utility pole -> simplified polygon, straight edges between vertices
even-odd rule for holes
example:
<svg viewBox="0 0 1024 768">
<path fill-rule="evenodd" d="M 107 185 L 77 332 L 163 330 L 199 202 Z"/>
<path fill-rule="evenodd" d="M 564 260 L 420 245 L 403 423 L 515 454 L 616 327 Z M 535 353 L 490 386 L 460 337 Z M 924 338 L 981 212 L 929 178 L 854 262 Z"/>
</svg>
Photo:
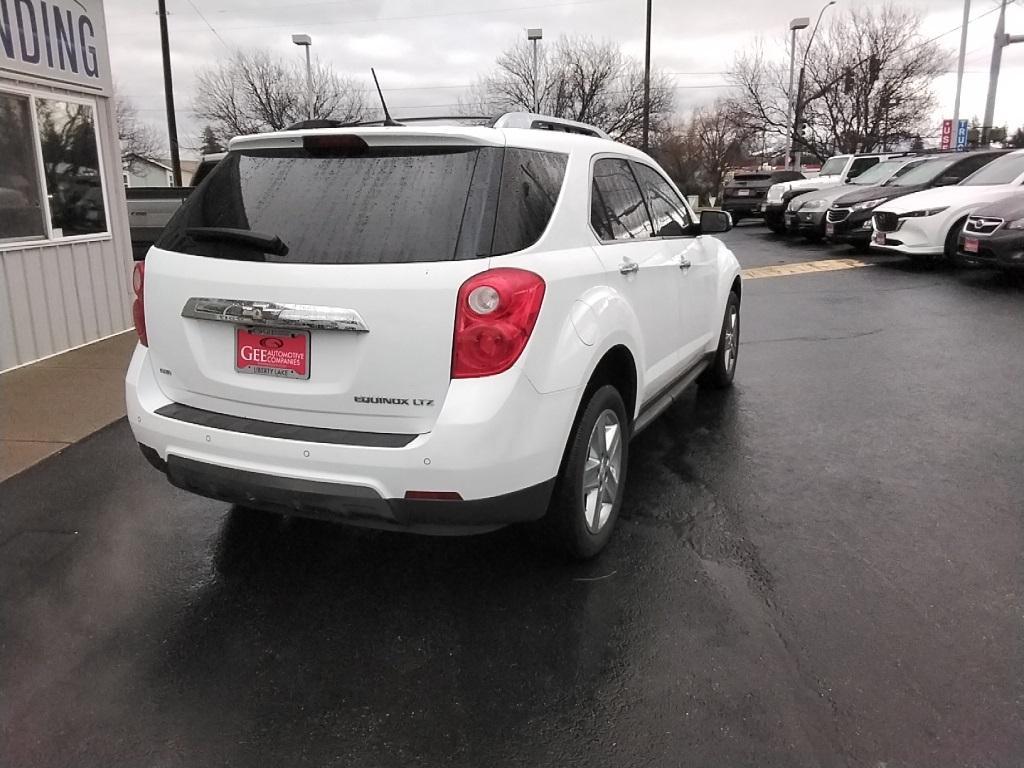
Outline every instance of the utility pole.
<svg viewBox="0 0 1024 768">
<path fill-rule="evenodd" d="M 532 92 L 533 100 L 532 109 L 534 113 L 539 113 L 540 109 L 538 91 L 538 80 L 539 76 L 538 63 L 538 43 L 543 37 L 543 30 L 540 28 L 527 28 L 527 34 L 528 40 L 533 42 L 533 61 L 532 84 Z"/>
<path fill-rule="evenodd" d="M 965 61 L 971 0 L 964 0 L 964 7 L 963 20 L 961 28 L 961 37 L 957 73 L 957 81 L 953 117 L 953 125 L 955 131 L 958 125 L 961 103 L 962 85 Z"/>
<path fill-rule="evenodd" d="M 647 0 L 646 15 L 645 58 L 644 83 L 643 117 L 642 130 L 642 151 L 649 152 L 650 104 L 651 32 L 652 0 Z"/>
<path fill-rule="evenodd" d="M 181 169 L 174 103 L 166 9 L 164 0 L 158 0 L 158 10 L 161 38 L 164 83 L 168 138 L 173 179 L 175 186 L 182 187 Z"/>
<path fill-rule="evenodd" d="M 1005 11 L 1010 0 L 1002 0 L 1000 12 L 994 37 L 993 51 L 991 60 L 989 84 L 984 121 L 981 130 L 980 145 L 988 147 L 993 124 L 995 103 L 1001 64 L 1002 49 L 1010 44 L 1024 42 L 1024 35 L 1008 35 L 1005 31 Z"/>
</svg>

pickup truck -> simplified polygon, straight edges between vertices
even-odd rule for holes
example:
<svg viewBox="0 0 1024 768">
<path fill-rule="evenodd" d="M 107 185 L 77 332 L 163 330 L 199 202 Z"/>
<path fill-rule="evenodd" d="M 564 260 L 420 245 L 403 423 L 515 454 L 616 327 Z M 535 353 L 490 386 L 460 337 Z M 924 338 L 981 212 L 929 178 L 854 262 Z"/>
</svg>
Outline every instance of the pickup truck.
<svg viewBox="0 0 1024 768">
<path fill-rule="evenodd" d="M 189 187 L 129 187 L 125 189 L 133 256 L 134 260 L 139 261 L 144 259 L 149 248 L 157 239 L 165 226 L 187 196 L 209 173 L 227 153 L 217 153 L 203 156 Z"/>
</svg>

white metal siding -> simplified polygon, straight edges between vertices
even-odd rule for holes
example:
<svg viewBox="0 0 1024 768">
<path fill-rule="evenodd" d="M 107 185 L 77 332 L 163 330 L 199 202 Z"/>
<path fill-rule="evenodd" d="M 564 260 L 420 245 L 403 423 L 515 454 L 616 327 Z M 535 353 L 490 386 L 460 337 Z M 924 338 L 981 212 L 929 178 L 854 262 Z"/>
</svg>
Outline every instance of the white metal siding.
<svg viewBox="0 0 1024 768">
<path fill-rule="evenodd" d="M 0 245 L 0 371 L 130 328 L 132 322 L 130 273 L 132 262 L 118 141 L 113 116 L 111 98 L 97 97 L 96 102 L 97 137 L 102 159 L 110 237 L 106 239 Z M 0 76 L 0 90 L 5 85 L 59 95 L 82 96 L 88 94 Z"/>
</svg>

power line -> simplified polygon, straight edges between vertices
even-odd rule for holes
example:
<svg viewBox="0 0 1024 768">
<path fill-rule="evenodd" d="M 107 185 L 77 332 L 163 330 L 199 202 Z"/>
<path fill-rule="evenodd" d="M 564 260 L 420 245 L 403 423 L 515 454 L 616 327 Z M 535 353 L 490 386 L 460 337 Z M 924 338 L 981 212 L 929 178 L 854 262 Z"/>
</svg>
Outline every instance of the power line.
<svg viewBox="0 0 1024 768">
<path fill-rule="evenodd" d="M 226 49 L 230 49 L 230 47 L 206 18 L 192 0 L 188 0 L 189 4 L 195 12 Z"/>
</svg>

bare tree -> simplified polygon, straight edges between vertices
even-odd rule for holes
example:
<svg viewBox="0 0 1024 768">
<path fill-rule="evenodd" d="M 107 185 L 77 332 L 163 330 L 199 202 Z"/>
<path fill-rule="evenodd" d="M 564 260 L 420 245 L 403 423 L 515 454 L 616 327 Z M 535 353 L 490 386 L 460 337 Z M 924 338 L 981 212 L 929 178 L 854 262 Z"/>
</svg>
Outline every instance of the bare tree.
<svg viewBox="0 0 1024 768">
<path fill-rule="evenodd" d="M 696 109 L 691 119 L 690 127 L 697 156 L 702 190 L 710 194 L 717 195 L 722 185 L 726 172 L 746 155 L 745 145 L 749 138 L 749 134 L 738 126 L 729 107 L 726 102 L 720 100 L 711 105 Z"/>
<path fill-rule="evenodd" d="M 643 117 L 643 68 L 639 63 L 624 55 L 615 43 L 598 41 L 584 37 L 561 37 L 553 45 L 540 47 L 535 68 L 532 44 L 521 42 L 507 49 L 497 58 L 495 70 L 481 79 L 460 104 L 466 114 L 492 114 L 504 111 L 533 111 L 597 125 L 618 140 L 637 145 L 641 136 Z M 673 89 L 671 79 L 661 71 L 653 71 L 651 79 L 651 130 L 656 134 L 666 128 L 673 109 Z"/>
<path fill-rule="evenodd" d="M 197 75 L 197 91 L 195 109 L 198 115 L 209 122 L 219 140 L 225 142 L 234 136 L 280 129 L 304 119 L 334 119 L 346 122 L 362 119 L 368 114 L 363 89 L 353 80 L 339 74 L 328 65 L 316 59 L 312 68 L 312 93 L 307 87 L 304 64 L 287 64 L 266 50 L 259 49 L 248 52 L 238 51 L 215 66 L 200 70 Z"/>
<path fill-rule="evenodd" d="M 128 97 L 115 93 L 115 118 L 120 146 L 122 166 L 125 170 L 132 171 L 139 158 L 154 158 L 161 154 L 162 143 L 156 131 L 139 118 L 137 109 Z"/>
<path fill-rule="evenodd" d="M 726 102 L 720 99 L 712 104 L 694 110 L 688 120 L 679 122 L 663 134 L 652 153 L 685 193 L 707 196 L 718 195 L 727 171 L 747 156 L 748 133 L 738 126 Z"/>
<path fill-rule="evenodd" d="M 922 16 L 919 12 L 889 4 L 877 9 L 854 8 L 820 31 L 807 57 L 802 109 L 807 134 L 797 137 L 799 148 L 823 158 L 836 152 L 876 151 L 927 132 L 928 117 L 935 104 L 932 82 L 948 67 L 948 53 L 921 35 Z M 753 50 L 738 55 L 730 76 L 736 91 L 729 104 L 739 123 L 746 129 L 787 138 L 793 129 L 787 123 L 787 63 L 778 49 L 769 53 L 761 42 Z"/>
</svg>

